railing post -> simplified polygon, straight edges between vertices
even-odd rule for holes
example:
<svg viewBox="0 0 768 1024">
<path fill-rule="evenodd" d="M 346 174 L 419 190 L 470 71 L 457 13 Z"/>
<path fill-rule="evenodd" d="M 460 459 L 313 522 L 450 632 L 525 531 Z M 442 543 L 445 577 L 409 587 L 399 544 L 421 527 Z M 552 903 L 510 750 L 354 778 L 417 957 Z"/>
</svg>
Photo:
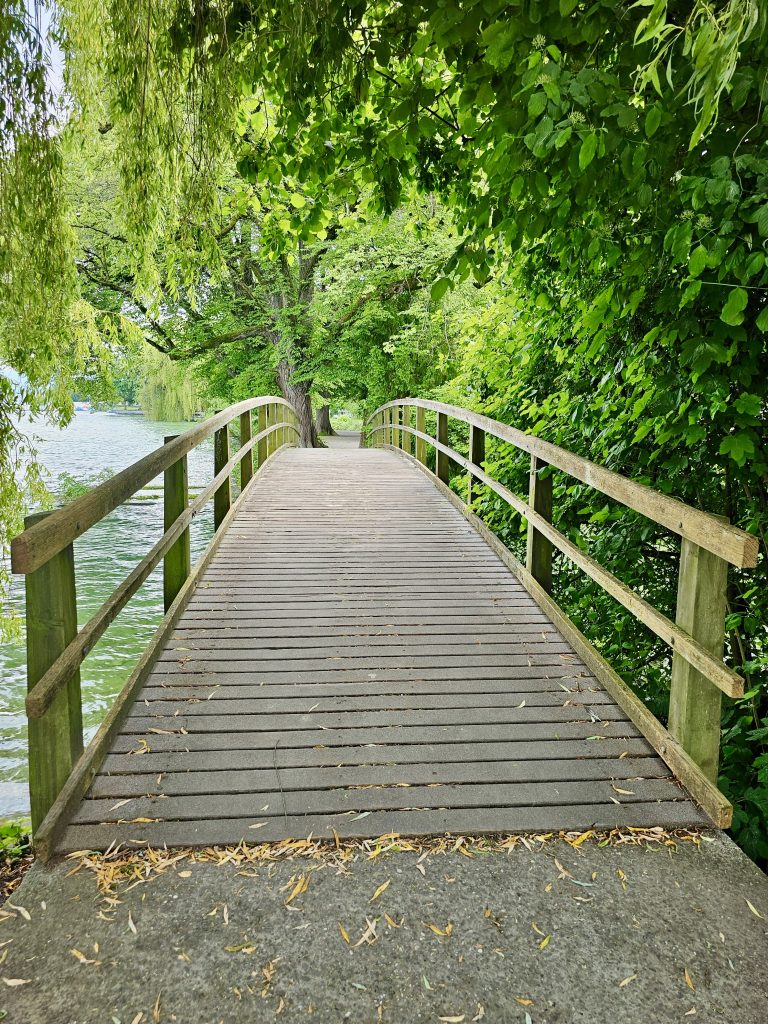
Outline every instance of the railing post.
<svg viewBox="0 0 768 1024">
<path fill-rule="evenodd" d="M 262 438 L 257 443 L 257 462 L 259 467 L 263 465 L 267 458 L 267 438 Z M 263 432 L 267 427 L 267 407 L 263 405 L 258 408 L 257 434 Z"/>
<path fill-rule="evenodd" d="M 417 437 L 415 440 L 415 455 L 417 460 L 424 465 L 427 457 L 426 446 L 426 441 L 422 438 Z M 426 410 L 421 407 L 416 407 L 416 430 L 422 433 L 426 433 Z"/>
<path fill-rule="evenodd" d="M 526 568 L 533 577 L 548 594 L 552 594 L 552 543 L 529 522 L 527 529 L 527 547 Z M 529 506 L 551 523 L 553 506 L 552 475 L 542 476 L 541 472 L 546 469 L 548 464 L 532 454 L 530 465 L 529 488 Z"/>
<path fill-rule="evenodd" d="M 469 461 L 475 465 L 482 467 L 485 460 L 485 431 L 470 423 L 469 434 Z M 474 500 L 478 495 L 478 484 L 476 479 L 470 471 L 468 478 L 468 495 L 467 504 L 471 505 Z"/>
<path fill-rule="evenodd" d="M 673 655 L 669 712 L 669 730 L 709 779 L 716 783 L 718 777 L 721 717 L 721 691 L 675 651 Z M 676 623 L 717 658 L 722 658 L 723 650 L 728 565 L 726 561 L 687 539 L 682 538 L 677 600 Z"/>
<path fill-rule="evenodd" d="M 253 449 L 250 449 L 243 457 L 240 463 L 240 480 L 241 492 L 253 477 Z M 241 448 L 251 440 L 252 434 L 252 423 L 251 412 L 249 411 L 240 416 L 240 446 Z"/>
<path fill-rule="evenodd" d="M 165 554 L 163 564 L 163 578 L 164 608 L 167 612 L 190 573 L 191 563 L 189 528 L 187 528 Z M 185 454 L 164 472 L 164 531 L 168 530 L 188 506 L 188 460 Z M 173 440 L 175 436 L 166 436 L 165 443 Z"/>
<path fill-rule="evenodd" d="M 229 426 L 225 425 L 216 431 L 214 437 L 214 475 L 218 474 L 224 467 L 229 460 L 230 455 L 229 438 Z M 219 488 L 214 492 L 214 529 L 218 529 L 228 512 L 231 504 L 231 491 L 229 475 Z"/>
<path fill-rule="evenodd" d="M 47 711 L 41 717 L 28 720 L 28 759 L 32 830 L 34 834 L 61 791 L 83 750 L 80 674 L 78 669 L 58 692 Z M 73 546 L 70 544 L 37 569 L 26 575 L 26 630 L 28 691 L 33 688 L 77 634 L 76 590 Z M 25 518 L 25 528 L 33 525 L 49 513 L 38 513 Z"/>
<path fill-rule="evenodd" d="M 446 484 L 449 484 L 449 458 L 447 454 L 436 449 L 436 474 L 439 480 Z M 437 442 L 447 446 L 448 444 L 448 417 L 446 413 L 437 412 L 437 423 L 436 438 Z"/>
<path fill-rule="evenodd" d="M 411 453 L 411 435 L 406 430 L 402 430 L 400 437 L 400 448 L 409 454 Z M 402 405 L 402 423 L 403 427 L 410 427 L 411 419 L 411 411 L 409 405 Z"/>
</svg>

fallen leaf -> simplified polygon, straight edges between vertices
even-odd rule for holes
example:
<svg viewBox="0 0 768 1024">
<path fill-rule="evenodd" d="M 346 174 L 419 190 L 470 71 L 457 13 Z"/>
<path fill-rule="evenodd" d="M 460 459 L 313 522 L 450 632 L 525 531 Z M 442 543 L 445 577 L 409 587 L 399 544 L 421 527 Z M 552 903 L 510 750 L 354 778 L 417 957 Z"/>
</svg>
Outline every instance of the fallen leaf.
<svg viewBox="0 0 768 1024">
<path fill-rule="evenodd" d="M 128 913 L 128 925 L 131 932 L 135 935 L 137 935 L 137 929 L 132 917 L 130 910 Z"/>
<path fill-rule="evenodd" d="M 446 925 L 445 929 L 441 929 L 434 924 L 425 922 L 425 926 L 431 930 L 434 933 L 442 937 L 450 937 L 453 930 L 453 926 L 450 922 Z"/>
<path fill-rule="evenodd" d="M 684 969 L 684 980 L 687 985 L 691 990 L 695 991 L 695 985 L 686 965 Z"/>
<path fill-rule="evenodd" d="M 31 979 L 21 979 L 9 978 L 3 977 L 3 982 L 9 987 L 15 987 L 31 983 Z"/>
<path fill-rule="evenodd" d="M 256 951 L 256 947 L 242 942 L 242 944 L 227 946 L 224 947 L 225 951 L 230 952 L 241 952 L 249 955 Z"/>
<path fill-rule="evenodd" d="M 634 791 L 625 790 L 618 787 L 612 784 L 612 788 L 617 794 L 624 795 L 635 795 Z"/>
<path fill-rule="evenodd" d="M 760 919 L 765 920 L 764 915 L 761 914 L 750 901 L 750 900 L 745 898 L 745 901 L 750 910 L 754 915 Z M 6 904 L 9 906 L 11 904 Z"/>
<path fill-rule="evenodd" d="M 193 871 L 189 870 L 184 870 L 179 872 L 178 873 L 178 877 L 182 878 L 186 878 L 191 877 Z"/>
<path fill-rule="evenodd" d="M 160 1010 L 161 992 L 159 992 L 156 999 L 153 1009 L 153 1020 L 154 1024 L 160 1024 Z"/>
<path fill-rule="evenodd" d="M 302 874 L 299 879 L 294 888 L 286 900 L 284 905 L 287 906 L 296 898 L 302 894 L 307 890 L 309 883 L 309 875 Z"/>
<path fill-rule="evenodd" d="M 461 1024 L 466 1018 L 465 1013 L 460 1015 L 448 1016 L 440 1016 L 438 1019 L 446 1024 Z"/>
<path fill-rule="evenodd" d="M 619 982 L 618 987 L 623 988 L 630 984 L 632 982 L 638 978 L 637 974 L 634 974 L 625 978 Z"/>
<path fill-rule="evenodd" d="M 472 1019 L 472 1024 L 475 1024 L 480 1021 L 485 1017 L 485 1011 L 483 1005 L 478 1003 L 476 1015 Z"/>
<path fill-rule="evenodd" d="M 402 918 L 400 924 L 396 923 L 390 915 L 385 912 L 384 917 L 389 927 L 395 929 L 399 929 L 403 925 L 405 917 Z"/>
<path fill-rule="evenodd" d="M 522 1006 L 530 1006 L 534 1005 L 534 1000 L 524 997 L 514 997 L 517 1003 Z"/>
<path fill-rule="evenodd" d="M 7 902 L 6 906 L 18 912 L 26 922 L 31 922 L 31 916 L 27 910 L 24 907 Z"/>
<path fill-rule="evenodd" d="M 381 896 L 386 890 L 389 886 L 391 881 L 389 878 L 388 880 L 378 887 L 375 891 L 369 902 L 373 902 Z"/>
<path fill-rule="evenodd" d="M 546 935 L 538 944 L 538 948 L 541 950 L 545 949 L 549 943 L 551 939 L 551 935 Z"/>
<path fill-rule="evenodd" d="M 255 823 L 249 826 L 249 829 L 253 830 L 258 829 L 267 825 L 269 823 L 267 822 L 258 822 L 260 823 Z"/>
<path fill-rule="evenodd" d="M 70 952 L 81 964 L 88 965 L 100 965 L 101 961 L 93 959 L 90 959 L 84 955 L 81 951 L 73 947 Z"/>
<path fill-rule="evenodd" d="M 338 922 L 338 925 L 342 938 L 348 945 L 350 942 L 349 934 L 341 923 L 342 922 Z"/>
</svg>

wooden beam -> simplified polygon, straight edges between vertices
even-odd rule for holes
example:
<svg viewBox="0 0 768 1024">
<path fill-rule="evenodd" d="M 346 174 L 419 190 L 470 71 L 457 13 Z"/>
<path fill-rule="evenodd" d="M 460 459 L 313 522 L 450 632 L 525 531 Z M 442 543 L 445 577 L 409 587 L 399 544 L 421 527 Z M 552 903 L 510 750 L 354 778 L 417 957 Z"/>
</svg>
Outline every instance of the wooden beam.
<svg viewBox="0 0 768 1024">
<path fill-rule="evenodd" d="M 258 410 L 258 433 L 260 437 L 257 448 L 257 463 L 260 468 L 267 459 L 267 436 L 265 432 L 268 426 L 267 419 L 267 406 L 261 406 Z"/>
<path fill-rule="evenodd" d="M 410 454 L 411 450 L 411 434 L 406 430 L 400 431 L 399 444 L 400 448 Z M 409 428 L 411 419 L 411 411 L 409 405 L 402 405 L 402 423 L 404 427 Z"/>
<path fill-rule="evenodd" d="M 250 448 L 245 454 L 240 464 L 240 482 L 241 490 L 245 488 L 253 476 L 254 467 L 253 464 L 253 454 Z M 240 415 L 240 447 L 242 448 L 252 438 L 252 414 L 250 410 Z"/>
<path fill-rule="evenodd" d="M 421 465 L 426 465 L 427 455 L 427 449 L 424 437 L 426 434 L 426 411 L 422 406 L 416 406 L 416 430 L 419 432 L 416 437 L 415 444 L 415 452 L 416 458 Z"/>
<path fill-rule="evenodd" d="M 229 440 L 229 428 L 226 424 L 214 433 L 214 475 L 217 475 L 228 462 L 230 457 Z M 229 474 L 214 494 L 214 529 L 218 530 L 226 515 L 231 505 L 231 488 Z"/>
<path fill-rule="evenodd" d="M 80 673 L 75 669 L 50 705 L 44 716 L 28 723 L 29 790 L 33 834 L 37 830 L 61 791 L 83 749 Z M 28 690 L 32 690 L 77 634 L 76 590 L 73 546 L 69 545 L 26 576 L 26 629 Z M 42 521 L 50 513 L 41 513 L 26 517 L 25 526 L 32 526 Z"/>
<path fill-rule="evenodd" d="M 721 693 L 708 679 L 676 651 L 673 655 L 669 712 L 669 730 L 712 782 L 717 781 L 719 766 L 721 718 Z M 724 560 L 690 541 L 682 539 L 677 601 L 676 623 L 693 637 L 716 658 L 722 659 L 728 566 Z"/>
<path fill-rule="evenodd" d="M 474 424 L 470 424 L 469 429 L 469 462 L 479 466 L 483 466 L 485 459 L 485 432 Z M 471 470 L 468 473 L 468 497 L 467 502 L 471 505 L 478 495 L 477 481 Z"/>
<path fill-rule="evenodd" d="M 538 531 L 530 520 L 527 527 L 527 544 L 526 567 L 533 577 L 548 594 L 552 594 L 552 542 Z M 551 523 L 553 507 L 552 473 L 542 476 L 542 472 L 548 468 L 546 462 L 532 454 L 529 478 L 529 505 L 537 513 Z"/>
<path fill-rule="evenodd" d="M 164 611 L 169 609 L 190 572 L 191 563 L 189 527 L 188 526 L 165 554 L 163 562 Z M 183 455 L 176 463 L 166 469 L 164 475 L 164 530 L 168 531 L 188 507 L 188 467 L 187 456 Z M 173 440 L 172 436 L 165 438 L 166 444 Z"/>
<path fill-rule="evenodd" d="M 436 448 L 436 474 L 439 480 L 447 484 L 449 480 L 449 469 L 450 463 L 446 448 L 448 444 L 448 417 L 446 413 L 442 412 L 438 412 L 437 416 L 436 439 L 437 443 Z"/>
</svg>

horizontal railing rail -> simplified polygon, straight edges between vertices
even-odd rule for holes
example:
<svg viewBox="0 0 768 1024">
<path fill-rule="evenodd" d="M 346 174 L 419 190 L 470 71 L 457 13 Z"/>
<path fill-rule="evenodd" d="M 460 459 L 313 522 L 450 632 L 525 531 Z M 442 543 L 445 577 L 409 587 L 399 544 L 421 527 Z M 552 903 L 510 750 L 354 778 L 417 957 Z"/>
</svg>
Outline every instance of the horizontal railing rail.
<svg viewBox="0 0 768 1024">
<path fill-rule="evenodd" d="M 485 485 L 525 519 L 528 525 L 525 572 L 550 596 L 552 591 L 552 550 L 556 548 L 672 649 L 672 665 L 669 731 L 711 782 L 716 779 L 719 759 L 721 692 L 733 698 L 744 696 L 744 678 L 722 662 L 728 563 L 744 569 L 757 565 L 758 538 L 727 523 L 723 518 L 704 512 L 541 439 L 474 412 L 446 404 L 411 397 L 383 404 L 369 418 L 365 427 L 374 445 L 398 448 L 410 456 L 413 437 L 416 460 L 427 470 L 427 447 L 435 451 L 435 477 L 448 486 L 451 462 L 468 473 L 467 511 L 476 495 L 478 484 Z M 676 620 L 672 621 L 566 537 L 552 523 L 552 477 L 548 467 L 554 467 L 597 490 L 681 537 L 681 548 Z M 491 477 L 484 466 L 487 435 L 531 455 L 528 501 Z M 452 419 L 469 425 L 468 458 L 448 445 L 448 421 Z M 436 413 L 435 437 L 426 432 L 426 411 Z M 410 424 L 412 408 L 415 412 L 415 427 Z"/>
<path fill-rule="evenodd" d="M 27 517 L 27 528 L 11 542 L 12 571 L 26 576 L 26 602 L 28 689 L 26 707 L 29 724 L 29 776 L 33 834 L 55 801 L 83 751 L 80 666 L 105 631 L 163 559 L 164 608 L 168 612 L 192 574 L 189 527 L 193 519 L 212 499 L 214 504 L 214 527 L 217 532 L 232 507 L 230 480 L 238 468 L 242 493 L 254 476 L 254 453 L 259 467 L 277 450 L 300 436 L 295 410 L 285 399 L 270 396 L 251 399 L 232 406 L 178 436 L 167 438 L 164 445 L 66 506 Z M 81 629 L 77 629 L 74 542 L 161 473 L 164 477 L 164 534 Z M 214 478 L 189 502 L 187 454 L 212 435 L 214 439 Z M 238 451 L 230 455 L 230 424 L 239 420 L 240 435 Z M 253 433 L 252 413 L 258 413 L 257 433 Z"/>
</svg>

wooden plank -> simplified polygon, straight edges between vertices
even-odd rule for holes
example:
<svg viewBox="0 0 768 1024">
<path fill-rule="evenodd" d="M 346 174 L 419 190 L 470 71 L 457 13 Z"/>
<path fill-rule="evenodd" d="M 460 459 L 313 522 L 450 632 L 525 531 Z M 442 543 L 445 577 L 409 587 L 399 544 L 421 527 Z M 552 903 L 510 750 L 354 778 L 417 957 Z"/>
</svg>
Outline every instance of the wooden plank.
<svg viewBox="0 0 768 1024">
<path fill-rule="evenodd" d="M 635 738 L 640 735 L 636 727 L 628 722 L 529 723 L 498 726 L 493 724 L 466 726 L 401 726 L 386 728 L 307 729 L 288 733 L 264 731 L 256 732 L 236 729 L 237 720 L 228 720 L 226 732 L 203 731 L 196 727 L 195 731 L 176 723 L 176 731 L 150 732 L 151 723 L 129 717 L 125 719 L 122 730 L 113 747 L 114 752 L 126 753 L 137 747 L 137 736 L 147 738 L 151 750 L 228 750 L 236 744 L 242 748 L 274 750 L 276 743 L 287 749 L 318 746 L 335 747 L 364 744 L 455 743 L 481 743 L 520 740 L 558 740 L 579 739 L 597 743 L 605 740 L 590 740 L 591 736 L 611 738 Z"/>
<path fill-rule="evenodd" d="M 479 761 L 319 768 L 279 768 L 280 787 L 285 791 L 318 790 L 351 786 L 387 786 L 505 782 L 513 783 L 601 780 L 618 783 L 619 787 L 631 789 L 631 785 L 620 785 L 638 779 L 672 779 L 669 767 L 659 758 L 650 755 L 621 758 L 557 759 L 525 761 Z M 90 797 L 112 799 L 156 794 L 181 795 L 224 793 L 262 793 L 274 790 L 276 782 L 274 766 L 266 769 L 216 770 L 198 770 L 99 775 L 91 788 Z M 133 807 L 122 816 L 135 816 Z"/>
<path fill-rule="evenodd" d="M 132 737 L 128 743 L 120 741 L 104 761 L 103 773 L 124 774 L 205 771 L 239 772 L 254 769 L 270 770 L 297 767 L 386 766 L 428 762 L 436 764 L 463 761 L 474 765 L 503 759 L 518 766 L 537 761 L 571 760 L 579 762 L 596 758 L 652 757 L 655 752 L 645 739 L 633 738 L 611 738 L 598 742 L 564 739 L 453 743 L 417 743 L 405 745 L 378 743 L 373 745 L 297 748 L 285 748 L 278 744 L 274 749 L 235 748 L 206 750 L 154 750 Z"/>
<path fill-rule="evenodd" d="M 640 802 L 683 800 L 686 795 L 670 780 L 639 780 L 617 787 L 607 780 L 534 782 L 528 783 L 450 784 L 437 783 L 426 786 L 380 786 L 287 791 L 277 787 L 278 780 L 273 777 L 271 788 L 261 793 L 233 793 L 229 789 L 211 794 L 171 795 L 137 797 L 117 808 L 112 798 L 90 798 L 82 803 L 71 821 L 75 824 L 124 821 L 128 818 L 153 817 L 165 821 L 202 820 L 253 816 L 258 821 L 271 821 L 285 815 L 327 814 L 333 815 L 350 811 L 367 813 L 385 810 L 398 811 L 411 809 L 466 808 L 558 807 L 563 805 L 607 804 L 617 799 L 622 806 Z"/>
<path fill-rule="evenodd" d="M 618 827 L 699 826 L 708 824 L 705 816 L 689 801 L 619 805 L 611 803 L 545 808 L 519 808 L 375 812 L 362 819 L 348 815 L 323 816 L 319 815 L 274 819 L 255 833 L 250 826 L 263 820 L 256 814 L 247 818 L 194 822 L 127 823 L 123 825 L 72 825 L 65 832 L 60 847 L 62 853 L 85 849 L 103 849 L 115 842 L 126 846 L 163 845 L 184 847 L 276 841 L 287 837 L 304 839 L 310 834 L 317 838 L 369 838 L 396 832 L 402 836 L 415 835 L 522 833 L 566 830 L 609 829 Z"/>
</svg>

